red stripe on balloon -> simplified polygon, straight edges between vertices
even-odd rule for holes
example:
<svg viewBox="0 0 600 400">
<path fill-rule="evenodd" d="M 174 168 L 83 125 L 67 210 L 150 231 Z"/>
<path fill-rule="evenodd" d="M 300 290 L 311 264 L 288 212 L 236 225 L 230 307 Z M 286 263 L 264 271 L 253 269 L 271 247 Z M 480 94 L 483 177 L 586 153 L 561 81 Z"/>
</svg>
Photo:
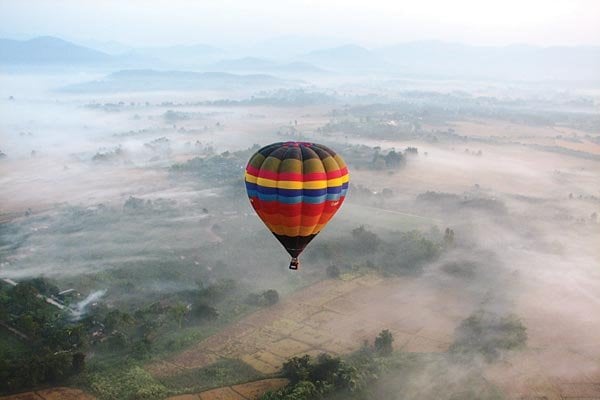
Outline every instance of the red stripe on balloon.
<svg viewBox="0 0 600 400">
<path fill-rule="evenodd" d="M 297 217 L 301 215 L 310 216 L 316 216 L 324 213 L 328 214 L 336 212 L 344 201 L 345 197 L 340 197 L 340 199 L 336 201 L 326 201 L 320 204 L 303 203 L 289 204 L 283 203 L 276 201 L 262 201 L 257 197 L 251 198 L 251 203 L 255 210 L 272 215 L 279 215 L 284 218 L 290 218 Z"/>
<path fill-rule="evenodd" d="M 338 178 L 347 174 L 347 168 L 345 167 L 341 169 L 330 171 L 326 173 L 322 172 L 305 173 L 305 174 L 285 172 L 278 173 L 264 169 L 258 169 L 252 166 L 248 165 L 246 171 L 253 176 L 267 179 L 289 181 L 314 181 Z"/>
</svg>

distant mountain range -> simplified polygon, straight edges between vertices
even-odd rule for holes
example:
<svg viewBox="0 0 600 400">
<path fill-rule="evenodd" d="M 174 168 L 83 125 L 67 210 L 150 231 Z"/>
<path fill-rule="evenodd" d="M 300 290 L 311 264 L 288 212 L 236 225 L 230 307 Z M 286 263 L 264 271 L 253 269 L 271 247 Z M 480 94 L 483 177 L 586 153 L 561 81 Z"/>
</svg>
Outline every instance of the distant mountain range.
<svg viewBox="0 0 600 400">
<path fill-rule="evenodd" d="M 354 45 L 347 45 L 314 51 L 298 57 L 298 60 L 307 61 L 317 66 L 338 71 L 359 72 L 384 72 L 402 75 L 436 78 L 460 78 L 530 80 L 600 80 L 600 47 L 577 46 L 573 47 L 542 47 L 519 45 L 501 47 L 475 46 L 434 41 L 406 43 L 370 50 Z"/>
<path fill-rule="evenodd" d="M 119 92 L 142 91 L 183 90 L 208 90 L 246 88 L 279 88 L 289 86 L 295 86 L 297 82 L 286 81 L 272 76 L 263 74 L 241 75 L 218 72 L 208 72 L 200 73 L 196 72 L 180 71 L 134 70 L 123 70 L 107 75 L 104 79 L 70 85 L 60 89 L 67 92 Z"/>
<path fill-rule="evenodd" d="M 150 47 L 134 48 L 133 53 L 151 57 L 160 60 L 165 64 L 179 67 L 184 66 L 186 67 L 202 65 L 218 61 L 227 55 L 227 51 L 207 44 L 196 44 L 194 45 L 180 45 L 172 46 Z"/>
<path fill-rule="evenodd" d="M 82 46 L 77 45 L 54 37 L 40 37 L 29 40 L 23 41 L 8 39 L 0 39 L 0 64 L 7 64 L 36 65 L 45 64 L 75 64 L 106 63 L 112 61 L 112 56 L 105 53 Z"/>
<path fill-rule="evenodd" d="M 400 73 L 422 74 L 449 77 L 464 78 L 471 77 L 518 80 L 600 80 L 600 47 L 575 46 L 571 47 L 542 47 L 523 45 L 499 46 L 474 46 L 434 41 L 399 44 L 374 50 L 374 54 L 387 63 L 395 65 Z"/>
<path fill-rule="evenodd" d="M 311 63 L 323 68 L 331 69 L 341 71 L 355 71 L 379 69 L 380 71 L 386 67 L 381 56 L 360 46 L 350 44 L 331 48 L 316 50 L 297 57 L 298 60 Z"/>
<path fill-rule="evenodd" d="M 254 57 L 242 57 L 244 58 L 230 59 L 226 59 L 210 65 L 206 68 L 208 69 L 218 71 L 243 71 L 247 72 L 252 71 L 260 71 L 277 72 L 299 74 L 316 74 L 329 73 L 325 70 L 306 62 L 296 62 L 282 63 L 267 59 Z"/>
<path fill-rule="evenodd" d="M 268 46 L 262 45 L 259 54 L 248 54 L 241 50 L 230 51 L 205 44 L 185 46 L 174 46 L 134 48 L 123 54 L 110 54 L 52 37 L 41 37 L 25 41 L 0 39 L 0 65 L 58 65 L 107 66 L 111 68 L 164 69 L 185 69 L 206 71 L 262 73 L 294 76 L 325 73 L 352 74 L 375 73 L 382 75 L 448 79 L 464 79 L 543 80 L 581 81 L 589 80 L 600 81 L 600 47 L 587 46 L 561 47 L 541 47 L 521 45 L 499 47 L 487 46 L 478 46 L 432 41 L 403 43 L 392 46 L 370 49 L 351 44 L 309 51 L 301 54 L 290 49 L 283 55 L 277 51 L 282 48 L 284 37 L 275 41 L 272 53 L 268 54 Z M 115 50 L 127 47 L 115 42 L 97 45 Z"/>
<path fill-rule="evenodd" d="M 124 45 L 114 42 L 104 43 L 96 42 L 95 47 L 109 49 L 110 53 L 80 45 L 57 38 L 47 36 L 24 41 L 8 39 L 0 39 L 0 64 L 9 65 L 41 66 L 50 65 L 83 65 L 102 66 L 111 65 L 120 66 L 162 67 L 174 64 L 188 63 L 193 64 L 214 62 L 224 55 L 225 51 L 208 45 L 176 46 L 136 48 L 128 48 Z M 116 50 L 124 50 L 124 52 L 115 54 Z"/>
</svg>

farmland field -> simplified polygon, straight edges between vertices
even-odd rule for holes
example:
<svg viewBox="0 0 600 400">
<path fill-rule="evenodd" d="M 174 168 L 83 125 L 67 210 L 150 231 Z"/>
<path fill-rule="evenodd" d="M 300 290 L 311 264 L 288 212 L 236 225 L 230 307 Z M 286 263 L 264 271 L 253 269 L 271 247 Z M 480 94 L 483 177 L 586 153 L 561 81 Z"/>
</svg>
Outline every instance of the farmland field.
<svg viewBox="0 0 600 400">
<path fill-rule="evenodd" d="M 399 350 L 414 352 L 445 352 L 452 341 L 451 333 L 460 321 L 471 312 L 466 295 L 450 288 L 441 300 L 441 293 L 423 292 L 418 283 L 410 279 L 383 279 L 375 275 L 363 275 L 347 280 L 327 280 L 300 291 L 286 298 L 282 303 L 267 310 L 261 310 L 229 326 L 218 334 L 203 341 L 182 353 L 157 364 L 148 364 L 147 369 L 159 378 L 178 374 L 189 369 L 205 367 L 222 358 L 238 358 L 264 374 L 272 374 L 278 371 L 283 361 L 295 355 L 327 353 L 341 355 L 360 349 L 364 341 L 371 341 L 381 329 L 390 329 L 393 333 Z"/>
</svg>

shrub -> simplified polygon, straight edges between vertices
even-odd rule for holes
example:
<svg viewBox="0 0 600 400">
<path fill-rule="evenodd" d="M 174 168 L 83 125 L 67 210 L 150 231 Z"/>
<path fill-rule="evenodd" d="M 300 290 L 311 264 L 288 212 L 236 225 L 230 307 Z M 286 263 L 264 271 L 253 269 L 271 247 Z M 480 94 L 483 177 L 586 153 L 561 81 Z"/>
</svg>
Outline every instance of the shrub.
<svg viewBox="0 0 600 400">
<path fill-rule="evenodd" d="M 374 341 L 374 345 L 376 352 L 380 355 L 387 356 L 393 352 L 393 348 L 392 344 L 394 340 L 391 332 L 388 329 L 381 331 Z"/>
<path fill-rule="evenodd" d="M 272 289 L 270 289 L 262 293 L 264 299 L 265 299 L 267 305 L 273 305 L 279 302 L 279 295 L 277 291 Z"/>
<path fill-rule="evenodd" d="M 501 351 L 520 349 L 525 345 L 527 338 L 526 329 L 518 318 L 513 314 L 502 316 L 488 312 L 478 311 L 462 321 L 461 325 L 456 329 L 456 338 L 450 349 L 452 354 L 460 356 L 472 356 L 478 354 L 482 355 L 486 361 L 491 362 L 496 360 L 500 355 Z"/>
</svg>

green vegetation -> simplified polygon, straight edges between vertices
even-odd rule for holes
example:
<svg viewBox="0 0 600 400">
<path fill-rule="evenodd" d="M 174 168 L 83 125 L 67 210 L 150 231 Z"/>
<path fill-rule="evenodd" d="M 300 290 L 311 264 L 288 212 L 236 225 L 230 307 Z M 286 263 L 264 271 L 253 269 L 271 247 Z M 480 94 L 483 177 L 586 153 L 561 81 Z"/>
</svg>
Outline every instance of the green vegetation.
<svg viewBox="0 0 600 400">
<path fill-rule="evenodd" d="M 290 381 L 290 385 L 274 393 L 267 393 L 261 400 L 294 400 L 322 398 L 331 394 L 343 394 L 350 396 L 360 392 L 377 380 L 378 375 L 382 370 L 384 363 L 378 356 L 389 356 L 392 352 L 393 336 L 389 330 L 383 330 L 375 340 L 373 348 L 365 346 L 358 352 L 352 355 L 345 360 L 323 353 L 314 360 L 308 355 L 293 357 L 284 363 L 281 374 Z"/>
<path fill-rule="evenodd" d="M 198 290 L 190 290 L 173 295 L 164 297 L 157 301 L 130 311 L 118 310 L 99 304 L 87 314 L 83 321 L 91 325 L 97 325 L 98 329 L 95 333 L 94 350 L 100 352 L 106 357 L 118 357 L 124 359 L 146 360 L 154 356 L 175 351 L 185 347 L 186 343 L 196 341 L 200 338 L 207 336 L 242 312 L 243 299 L 236 297 L 234 292 L 239 289 L 233 280 L 225 280 L 204 286 L 200 284 Z M 252 310 L 247 306 L 246 310 Z"/>
<path fill-rule="evenodd" d="M 464 261 L 452 261 L 444 264 L 441 268 L 447 274 L 458 278 L 467 279 L 471 279 L 475 277 L 478 271 L 478 264 L 474 262 L 470 261 Z"/>
<path fill-rule="evenodd" d="M 294 357 L 283 364 L 282 375 L 290 380 L 290 385 L 276 392 L 269 393 L 262 397 L 262 400 L 294 400 L 320 398 L 330 393 L 341 392 L 349 394 L 363 389 L 368 383 L 376 377 L 377 367 L 369 356 L 353 359 L 350 363 L 337 357 L 333 357 L 327 354 L 321 354 L 313 361 L 309 355 Z"/>
<path fill-rule="evenodd" d="M 392 345 L 394 340 L 392 333 L 388 330 L 383 330 L 376 338 L 374 344 L 375 351 L 381 356 L 385 356 L 390 355 L 393 351 L 393 347 Z"/>
<path fill-rule="evenodd" d="M 377 228 L 378 232 L 385 231 L 389 232 L 418 230 L 425 231 L 435 225 L 436 221 L 428 217 L 407 213 L 400 212 L 394 209 L 392 205 L 386 207 L 387 195 L 385 189 L 377 193 L 366 187 L 351 185 L 350 191 L 354 200 L 352 203 L 344 203 L 338 219 L 336 223 L 343 226 L 345 230 L 350 231 L 355 228 L 357 224 L 362 224 L 366 225 L 371 229 Z"/>
<path fill-rule="evenodd" d="M 195 175 L 213 182 L 221 182 L 235 179 L 239 180 L 242 175 L 243 171 L 244 162 L 232 156 L 222 154 L 208 157 L 196 157 L 182 164 L 176 164 L 171 167 L 171 173 L 176 174 L 185 173 Z"/>
<path fill-rule="evenodd" d="M 451 354 L 460 358 L 467 358 L 479 355 L 483 356 L 488 362 L 494 361 L 500 357 L 502 351 L 515 350 L 525 347 L 527 339 L 526 328 L 515 315 L 498 315 L 490 312 L 478 311 L 463 321 L 456 331 L 456 338 L 450 349 Z"/>
<path fill-rule="evenodd" d="M 259 306 L 270 306 L 275 304 L 279 302 L 279 294 L 275 289 L 270 289 L 259 294 L 257 293 L 252 293 L 248 295 L 247 300 L 248 304 Z"/>
<path fill-rule="evenodd" d="M 407 161 L 408 155 L 414 155 L 418 154 L 418 150 L 410 147 L 406 149 L 404 153 L 401 151 L 396 151 L 394 148 L 385 150 L 378 146 L 374 147 L 363 145 L 351 145 L 341 146 L 337 145 L 336 148 L 345 161 L 355 169 L 378 170 L 396 171 L 405 166 Z"/>
<path fill-rule="evenodd" d="M 243 362 L 236 360 L 223 360 L 204 368 L 184 370 L 180 373 L 166 377 L 154 378 L 133 359 L 120 364 L 115 364 L 106 359 L 102 364 L 96 364 L 73 380 L 73 384 L 86 387 L 101 400 L 153 400 L 163 399 L 169 395 L 198 392 L 218 387 L 231 385 L 259 379 L 261 375 Z"/>
<path fill-rule="evenodd" d="M 50 212 L 29 214 L 24 218 L 0 224 L 0 259 L 7 270 L 33 275 L 52 274 L 52 280 L 35 280 L 12 289 L 7 285 L 0 285 L 0 318 L 29 337 L 39 337 L 42 349 L 33 356 L 37 348 L 4 327 L 0 327 L 1 372 L 0 391 L 25 390 L 44 383 L 76 385 L 91 391 L 100 399 L 129 395 L 129 380 L 114 378 L 116 366 L 123 366 L 116 375 L 127 377 L 138 376 L 134 369 L 182 350 L 217 332 L 225 326 L 262 306 L 278 303 L 279 297 L 323 277 L 316 274 L 290 275 L 287 270 L 287 256 L 282 250 L 279 263 L 272 253 L 265 255 L 265 248 L 279 249 L 270 234 L 254 216 L 243 192 L 225 182 L 211 183 L 206 196 L 200 195 L 185 203 L 159 198 L 128 197 L 122 204 L 98 204 L 91 206 L 62 205 Z M 73 322 L 70 310 L 61 311 L 33 295 L 38 293 L 52 296 L 65 289 L 75 289 L 72 297 L 61 296 L 61 302 L 74 307 L 89 294 L 100 293 L 99 297 L 81 310 L 81 320 Z M 69 350 L 59 357 L 40 360 L 41 355 Z M 196 182 L 197 175 L 181 173 L 174 177 Z M 259 304 L 248 304 L 247 297 L 258 292 Z M 225 154 L 217 157 L 241 159 L 243 155 Z M 64 348 L 69 341 L 81 340 L 82 344 Z M 235 170 L 236 180 L 241 179 L 243 170 Z M 73 332 L 71 336 L 60 334 L 67 328 Z M 13 302 L 14 295 L 20 295 L 23 301 Z M 160 383 L 139 378 L 148 385 Z M 33 378 L 24 374 L 22 370 L 31 371 Z M 264 287 L 264 281 L 277 290 Z M 36 369 L 25 363 L 35 362 Z"/>
<path fill-rule="evenodd" d="M 503 399 L 501 391 L 487 381 L 477 366 L 457 362 L 444 353 L 404 353 L 400 351 L 393 352 L 390 346 L 393 341 L 393 335 L 385 329 L 376 338 L 373 347 L 366 345 L 358 351 L 341 358 L 323 354 L 314 359 L 308 355 L 290 358 L 284 365 L 281 374 L 290 380 L 290 385 L 277 391 L 265 394 L 260 400 L 377 400 L 381 399 L 396 400 L 497 400 Z"/>
<path fill-rule="evenodd" d="M 120 146 L 112 149 L 101 149 L 92 157 L 92 161 L 97 162 L 110 162 L 123 161 L 125 158 L 125 152 Z"/>
<path fill-rule="evenodd" d="M 433 205 L 444 209 L 445 210 L 476 210 L 486 211 L 494 214 L 495 215 L 504 215 L 507 213 L 507 209 L 503 201 L 495 198 L 485 197 L 478 193 L 460 196 L 456 194 L 430 191 L 418 195 L 417 200 L 421 203 L 427 204 L 428 206 Z"/>
<path fill-rule="evenodd" d="M 260 373 L 241 361 L 233 359 L 219 361 L 205 368 L 185 370 L 178 374 L 167 377 L 155 379 L 172 392 L 183 393 L 193 393 L 223 386 L 260 379 L 262 377 Z"/>
<path fill-rule="evenodd" d="M 322 240 L 314 245 L 307 254 L 311 259 L 327 261 L 344 267 L 340 271 L 351 269 L 374 269 L 385 274 L 409 274 L 420 273 L 426 264 L 436 259 L 444 249 L 443 237 L 439 231 L 432 231 L 428 236 L 418 231 L 388 233 L 384 238 L 362 226 L 352 230 L 351 235 L 331 241 Z"/>
<path fill-rule="evenodd" d="M 68 312 L 46 302 L 42 296 L 57 293 L 56 287 L 42 278 L 15 285 L 0 284 L 0 329 L 4 333 L 0 337 L 0 391 L 13 391 L 37 385 L 50 383 L 55 384 L 63 382 L 71 375 L 81 370 L 84 362 L 83 352 L 88 345 L 88 336 L 82 323 L 72 322 Z"/>
<path fill-rule="evenodd" d="M 87 380 L 86 384 L 91 390 L 96 395 L 102 400 L 156 400 L 165 398 L 169 393 L 168 389 L 163 385 L 155 381 L 150 374 L 139 366 L 134 366 L 127 368 L 113 366 L 113 368 L 101 373 L 96 373 L 92 372 L 85 375 Z"/>
<path fill-rule="evenodd" d="M 243 178 L 245 166 L 250 156 L 260 148 L 259 144 L 242 151 L 232 152 L 227 151 L 220 154 L 216 154 L 212 152 L 205 156 L 199 157 L 195 157 L 185 162 L 172 165 L 170 171 L 173 177 L 188 177 L 200 178 L 209 183 L 213 184 L 218 183 L 220 187 L 225 184 L 229 184 L 235 181 L 236 186 L 240 186 L 239 181 Z"/>
</svg>

